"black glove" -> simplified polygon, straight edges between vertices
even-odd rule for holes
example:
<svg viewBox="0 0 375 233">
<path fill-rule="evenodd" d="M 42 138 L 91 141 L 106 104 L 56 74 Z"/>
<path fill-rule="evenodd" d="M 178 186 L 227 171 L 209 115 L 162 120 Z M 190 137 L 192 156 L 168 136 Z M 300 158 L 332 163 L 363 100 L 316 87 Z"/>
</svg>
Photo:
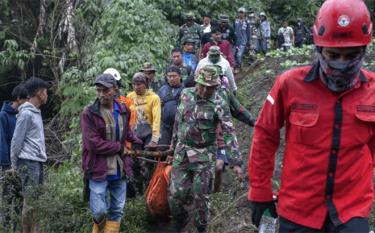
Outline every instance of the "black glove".
<svg viewBox="0 0 375 233">
<path fill-rule="evenodd" d="M 259 202 L 249 201 L 250 203 L 250 207 L 252 211 L 252 223 L 257 227 L 259 227 L 260 222 L 264 211 L 267 209 L 269 209 L 269 211 L 272 217 L 276 218 L 278 216 L 276 212 L 276 208 L 275 203 L 274 201 L 268 202 Z"/>
<path fill-rule="evenodd" d="M 254 118 L 250 120 L 249 125 L 249 126 L 254 127 L 256 122 L 256 118 L 255 120 Z"/>
</svg>

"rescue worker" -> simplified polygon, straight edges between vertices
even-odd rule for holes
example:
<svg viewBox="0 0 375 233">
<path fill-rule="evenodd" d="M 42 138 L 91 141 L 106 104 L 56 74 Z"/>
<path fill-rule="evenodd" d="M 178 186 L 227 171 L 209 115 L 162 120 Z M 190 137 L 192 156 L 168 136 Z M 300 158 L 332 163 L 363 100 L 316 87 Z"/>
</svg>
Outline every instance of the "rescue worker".
<svg viewBox="0 0 375 233">
<path fill-rule="evenodd" d="M 199 61 L 198 57 L 193 52 L 194 45 L 194 41 L 190 39 L 184 39 L 183 42 L 182 53 L 183 63 L 191 67 L 193 72 L 194 72 Z"/>
<path fill-rule="evenodd" d="M 187 65 L 184 63 L 182 55 L 183 53 L 181 49 L 176 48 L 172 50 L 172 64 L 180 69 L 180 75 L 181 81 L 184 87 L 190 87 L 194 86 L 195 82 L 194 81 L 194 74 L 191 67 Z"/>
<path fill-rule="evenodd" d="M 219 18 L 219 27 L 221 31 L 223 40 L 227 40 L 231 43 L 232 47 L 234 46 L 235 42 L 235 35 L 233 27 L 230 25 L 229 20 L 229 16 L 225 15 L 220 15 Z"/>
<path fill-rule="evenodd" d="M 372 42 L 373 26 L 368 9 L 362 0 L 327 0 L 322 5 L 317 15 L 313 30 L 314 42 L 318 52 L 318 61 L 314 64 L 289 70 L 278 77 L 265 102 L 255 126 L 255 131 L 249 157 L 249 169 L 250 187 L 248 197 L 251 203 L 253 223 L 258 226 L 263 213 L 267 208 L 272 215 L 276 216 L 271 183 L 275 156 L 280 140 L 280 129 L 285 125 L 286 142 L 281 182 L 278 198 L 277 213 L 280 217 L 280 232 L 369 232 L 369 217 L 374 199 L 373 172 L 375 145 L 375 74 L 361 67 L 367 46 Z"/>
<path fill-rule="evenodd" d="M 133 77 L 132 83 L 134 91 L 130 92 L 127 97 L 133 100 L 136 116 L 134 130 L 136 135 L 143 141 L 143 144 L 132 145 L 132 148 L 136 150 L 145 150 L 149 147 L 157 147 L 160 136 L 160 122 L 161 112 L 160 99 L 158 95 L 148 88 L 149 83 L 145 74 L 141 72 L 137 72 Z M 146 163 L 145 161 L 137 159 L 134 164 L 134 169 L 135 173 L 134 180 L 131 180 L 130 184 L 135 188 L 138 194 L 142 195 L 145 191 L 151 178 L 154 167 L 152 163 Z"/>
<path fill-rule="evenodd" d="M 92 232 L 99 233 L 104 231 L 114 233 L 119 232 L 121 220 L 126 197 L 126 177 L 132 176 L 132 161 L 130 157 L 124 156 L 125 146 L 125 140 L 137 143 L 142 143 L 133 133 L 129 126 L 130 113 L 125 105 L 120 105 L 115 99 L 118 87 L 116 81 L 112 75 L 108 74 L 102 74 L 97 77 L 95 82 L 97 98 L 93 104 L 89 105 L 82 111 L 80 124 L 82 133 L 83 146 L 82 159 L 82 166 L 85 178 L 89 179 L 90 199 L 90 208 L 92 213 L 94 224 Z"/>
<path fill-rule="evenodd" d="M 308 40 L 308 39 L 311 34 L 310 30 L 307 28 L 301 18 L 297 18 L 297 23 L 293 29 L 294 30 L 295 38 L 295 46 L 299 48 L 300 48 L 309 41 Z"/>
<path fill-rule="evenodd" d="M 223 40 L 222 38 L 222 34 L 219 27 L 216 26 L 212 28 L 211 32 L 211 36 L 212 40 L 204 45 L 203 49 L 202 50 L 201 57 L 206 57 L 210 47 L 215 45 L 219 47 L 224 57 L 229 61 L 230 65 L 234 68 L 236 64 L 235 61 L 234 55 L 232 51 L 232 47 L 228 40 Z"/>
<path fill-rule="evenodd" d="M 202 46 L 208 42 L 210 41 L 211 35 L 211 26 L 212 28 L 211 21 L 211 16 L 208 14 L 204 14 L 203 17 L 203 24 L 201 25 L 202 35 L 201 40 L 201 44 Z"/>
<path fill-rule="evenodd" d="M 238 120 L 252 127 L 254 126 L 255 121 L 250 112 L 243 106 L 242 106 L 238 100 L 229 89 L 227 83 L 226 77 L 223 74 L 221 67 L 218 65 L 213 65 L 218 71 L 221 82 L 221 84 L 218 90 L 219 95 L 225 100 L 230 109 L 231 115 Z M 217 145 L 218 149 L 216 155 L 215 174 L 214 187 L 213 192 L 220 192 L 222 172 L 224 171 L 224 167 L 228 164 L 228 160 L 225 149 L 226 145 L 223 136 L 222 128 L 218 127 L 216 132 L 217 138 Z"/>
<path fill-rule="evenodd" d="M 232 70 L 230 64 L 227 59 L 224 58 L 221 54 L 220 48 L 217 46 L 211 46 L 208 52 L 206 57 L 201 60 L 200 61 L 195 72 L 196 75 L 201 68 L 206 66 L 207 65 L 217 65 L 221 66 L 224 76 L 227 77 L 229 84 L 229 90 L 235 94 L 237 87 Z"/>
<path fill-rule="evenodd" d="M 249 24 L 247 20 L 246 19 L 246 8 L 242 7 L 238 9 L 238 17 L 235 21 L 233 25 L 234 30 L 235 34 L 235 43 L 233 49 L 233 53 L 235 57 L 235 61 L 236 63 L 234 72 L 236 75 L 239 71 L 241 67 L 242 59 L 243 54 L 250 41 L 249 37 L 250 33 L 249 28 Z"/>
<path fill-rule="evenodd" d="M 257 38 L 258 34 L 257 23 L 257 19 L 255 13 L 250 13 L 249 16 L 249 40 L 250 38 L 249 47 L 249 60 L 248 64 L 250 65 L 255 62 L 256 58 L 256 54 Z"/>
<path fill-rule="evenodd" d="M 180 47 L 183 40 L 188 39 L 188 38 L 193 40 L 194 41 L 194 45 L 193 52 L 196 53 L 199 51 L 200 47 L 201 40 L 202 34 L 201 26 L 198 24 L 194 22 L 194 13 L 190 12 L 186 14 L 186 20 L 185 24 L 180 27 L 177 40 L 177 46 L 175 47 Z"/>
<path fill-rule="evenodd" d="M 157 79 L 156 76 L 156 70 L 154 66 L 149 62 L 145 62 L 143 65 L 143 66 L 139 71 L 144 73 L 147 77 L 148 82 L 148 86 L 153 92 L 157 92 L 162 85 L 163 85 L 162 80 Z"/>
<path fill-rule="evenodd" d="M 131 112 L 130 113 L 130 120 L 129 122 L 130 128 L 133 128 L 135 123 L 135 118 L 136 113 L 133 107 L 133 103 L 132 99 L 127 97 L 123 95 L 120 89 L 122 87 L 121 82 L 121 76 L 119 71 L 114 68 L 108 68 L 102 73 L 105 74 L 109 74 L 113 76 L 117 83 L 118 88 L 117 91 L 118 91 L 115 96 L 116 101 L 120 104 L 125 104 Z M 128 141 L 127 147 L 130 148 L 130 145 Z"/>
<path fill-rule="evenodd" d="M 270 24 L 265 13 L 263 12 L 262 11 L 259 15 L 260 19 L 260 23 L 258 31 L 257 42 L 257 52 L 260 53 L 266 54 L 268 50 L 269 45 L 268 47 L 269 40 L 271 36 L 271 29 Z"/>
<path fill-rule="evenodd" d="M 285 51 L 289 50 L 290 49 L 294 46 L 294 42 L 295 38 L 294 37 L 294 33 L 292 27 L 290 27 L 288 21 L 286 20 L 284 20 L 281 28 L 279 28 L 278 33 L 278 37 L 281 37 L 282 39 L 279 44 L 279 48 L 281 48 Z"/>
<path fill-rule="evenodd" d="M 173 131 L 173 127 L 176 113 L 181 93 L 184 87 L 182 83 L 181 73 L 181 69 L 174 65 L 172 65 L 167 68 L 166 73 L 166 84 L 161 87 L 158 93 L 161 101 L 161 128 L 160 126 L 161 136 L 159 142 L 160 145 L 170 145 L 172 139 Z"/>
<path fill-rule="evenodd" d="M 210 183 L 212 183 L 214 167 L 214 158 L 216 151 L 216 128 L 220 125 L 222 126 L 224 137 L 227 147 L 230 166 L 234 169 L 239 179 L 243 179 L 243 173 L 241 167 L 242 161 L 238 148 L 237 139 L 233 134 L 235 130 L 231 118 L 229 107 L 216 90 L 220 83 L 217 69 L 211 66 L 201 68 L 196 78 L 197 83 L 195 87 L 184 89 L 181 94 L 180 103 L 177 109 L 171 148 L 175 151 L 173 159 L 170 189 L 171 196 L 169 201 L 171 209 L 171 213 L 176 224 L 174 230 L 180 232 L 188 219 L 189 214 L 186 209 L 186 205 L 192 197 L 194 208 L 194 223 L 198 232 L 205 232 L 208 222 L 208 195 L 211 191 Z"/>
</svg>

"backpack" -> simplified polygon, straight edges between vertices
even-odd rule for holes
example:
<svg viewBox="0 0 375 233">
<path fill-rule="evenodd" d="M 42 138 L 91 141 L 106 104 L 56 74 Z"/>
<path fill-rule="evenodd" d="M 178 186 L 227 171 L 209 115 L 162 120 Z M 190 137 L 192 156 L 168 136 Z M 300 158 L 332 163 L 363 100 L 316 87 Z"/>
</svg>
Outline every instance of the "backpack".
<svg viewBox="0 0 375 233">
<path fill-rule="evenodd" d="M 179 102 L 180 96 L 183 89 L 183 87 L 178 88 L 178 91 L 173 96 L 172 89 L 168 84 L 165 88 L 164 85 L 159 91 L 159 96 L 161 101 L 161 105 L 162 111 L 161 118 L 162 122 L 168 125 L 173 125 L 175 116 L 177 110 L 177 106 Z M 173 100 L 174 104 L 171 103 Z"/>
</svg>

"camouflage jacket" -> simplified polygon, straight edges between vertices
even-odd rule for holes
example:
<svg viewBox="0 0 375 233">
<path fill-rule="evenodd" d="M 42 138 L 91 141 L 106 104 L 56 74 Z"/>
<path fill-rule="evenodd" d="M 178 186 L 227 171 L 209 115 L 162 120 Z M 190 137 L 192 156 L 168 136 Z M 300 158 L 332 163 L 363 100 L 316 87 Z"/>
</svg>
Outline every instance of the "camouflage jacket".
<svg viewBox="0 0 375 233">
<path fill-rule="evenodd" d="M 237 139 L 235 135 L 235 129 L 232 120 L 230 110 L 226 101 L 216 91 L 210 99 L 201 99 L 196 93 L 195 87 L 183 89 L 180 99 L 180 103 L 177 109 L 173 133 L 172 144 L 175 149 L 175 161 L 183 161 L 185 154 L 188 156 L 189 162 L 206 162 L 213 161 L 217 149 L 216 140 L 216 129 L 220 123 L 223 130 L 225 144 L 227 145 L 229 162 L 231 166 L 242 164 L 242 159 L 239 152 Z"/>
<path fill-rule="evenodd" d="M 180 28 L 178 36 L 177 47 L 179 47 L 181 46 L 183 41 L 187 39 L 190 39 L 194 41 L 194 51 L 197 51 L 200 47 L 200 43 L 202 34 L 202 30 L 200 26 L 196 23 L 195 23 L 191 26 L 190 27 L 185 24 L 182 26 Z"/>
<path fill-rule="evenodd" d="M 229 91 L 226 88 L 222 87 L 218 90 L 220 96 L 226 101 L 229 106 L 230 110 L 232 116 L 238 120 L 250 126 L 254 126 L 255 122 L 255 120 L 252 116 L 250 112 L 243 106 L 233 94 L 233 93 Z"/>
</svg>

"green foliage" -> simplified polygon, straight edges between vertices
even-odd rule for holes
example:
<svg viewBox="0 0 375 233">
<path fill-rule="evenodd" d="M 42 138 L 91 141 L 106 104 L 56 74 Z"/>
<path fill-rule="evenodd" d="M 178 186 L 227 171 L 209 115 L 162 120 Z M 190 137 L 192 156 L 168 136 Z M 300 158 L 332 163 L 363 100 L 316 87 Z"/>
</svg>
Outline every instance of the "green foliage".
<svg viewBox="0 0 375 233">
<path fill-rule="evenodd" d="M 92 219 L 88 204 L 87 202 L 83 202 L 82 197 L 83 182 L 82 177 L 82 171 L 77 163 L 66 162 L 58 168 L 49 168 L 43 189 L 43 194 L 37 202 L 37 206 L 40 220 L 40 233 L 61 232 L 66 232 L 77 233 L 90 232 L 92 225 Z M 122 222 L 122 232 L 133 232 L 137 233 L 146 232 L 146 211 L 143 198 L 128 200 L 126 204 L 125 213 Z"/>
<path fill-rule="evenodd" d="M 144 62 L 150 61 L 161 71 L 165 64 L 165 59 L 167 59 L 174 43 L 174 36 L 177 28 L 173 26 L 166 20 L 161 11 L 143 1 L 117 0 L 109 4 L 103 6 L 102 12 L 88 1 L 87 5 L 82 5 L 80 10 L 82 16 L 88 13 L 86 7 L 99 16 L 92 22 L 93 33 L 89 37 L 84 56 L 81 60 L 82 66 L 72 67 L 65 72 L 59 86 L 61 87 L 60 92 L 64 99 L 61 110 L 63 114 L 67 115 L 79 113 L 94 97 L 94 93 L 91 87 L 96 76 L 100 74 L 107 68 L 112 67 L 117 69 L 121 72 L 123 88 L 128 91 L 133 74 L 139 70 Z M 83 23 L 87 23 L 84 18 L 80 18 Z"/>
<path fill-rule="evenodd" d="M 248 11 L 251 9 L 255 11 L 261 10 L 262 5 L 259 0 L 251 0 L 247 1 L 235 0 L 230 1 L 224 0 L 205 1 L 195 0 L 148 0 L 149 4 L 154 4 L 155 7 L 163 10 L 169 20 L 173 23 L 178 25 L 182 25 L 184 21 L 184 17 L 187 12 L 193 12 L 196 20 L 200 21 L 205 13 L 209 13 L 212 17 L 213 20 L 218 20 L 219 14 L 227 14 L 233 19 L 236 17 L 237 11 L 239 7 L 245 7 Z"/>
<path fill-rule="evenodd" d="M 7 67 L 12 67 L 16 66 L 19 70 L 24 70 L 27 62 L 30 58 L 30 54 L 25 50 L 20 50 L 17 41 L 13 40 L 5 40 L 3 46 L 4 50 L 0 52 L 0 65 L 3 70 Z"/>
<path fill-rule="evenodd" d="M 272 50 L 267 53 L 267 56 L 274 58 L 282 57 L 297 56 L 310 56 L 313 52 L 315 47 L 313 46 L 315 45 L 307 45 L 309 46 L 304 46 L 301 48 L 295 48 L 295 47 L 286 51 L 285 51 L 281 49 Z"/>
<path fill-rule="evenodd" d="M 295 0 L 266 0 L 262 1 L 264 9 L 272 19 L 273 22 L 276 23 L 276 28 L 280 27 L 283 20 L 287 19 L 290 21 L 296 21 L 297 18 L 302 18 L 307 24 L 305 25 L 312 25 L 315 18 L 317 12 L 319 8 L 324 1 L 325 0 L 311 0 L 307 1 Z"/>
<path fill-rule="evenodd" d="M 90 214 L 88 207 L 88 204 L 82 201 L 82 188 L 83 186 L 81 169 L 76 164 L 66 163 L 55 170 L 51 167 L 45 180 L 45 185 L 43 189 L 43 194 L 38 201 L 38 210 L 41 222 L 40 225 L 40 232 L 88 232 L 91 227 Z"/>
</svg>

